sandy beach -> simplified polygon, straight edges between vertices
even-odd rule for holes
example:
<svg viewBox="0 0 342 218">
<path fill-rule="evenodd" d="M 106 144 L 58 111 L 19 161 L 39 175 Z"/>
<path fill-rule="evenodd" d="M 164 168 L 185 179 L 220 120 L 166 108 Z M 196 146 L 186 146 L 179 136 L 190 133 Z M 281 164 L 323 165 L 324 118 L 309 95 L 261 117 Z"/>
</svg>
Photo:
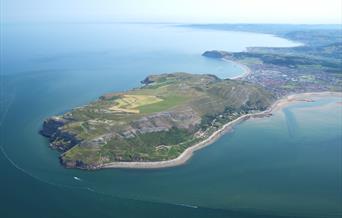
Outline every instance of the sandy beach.
<svg viewBox="0 0 342 218">
<path fill-rule="evenodd" d="M 230 78 L 231 79 L 239 79 L 247 76 L 252 73 L 251 69 L 247 66 L 236 61 L 232 61 L 232 60 L 226 58 L 222 58 L 223 61 L 234 64 L 235 65 L 237 65 L 242 68 L 244 72 L 241 74 L 237 76 Z"/>
<path fill-rule="evenodd" d="M 186 149 L 181 155 L 174 159 L 165 161 L 147 162 L 114 162 L 105 164 L 100 168 L 125 168 L 146 169 L 161 168 L 172 167 L 184 164 L 191 158 L 194 152 L 207 146 L 211 144 L 221 137 L 224 134 L 230 131 L 236 125 L 248 119 L 253 118 L 260 118 L 273 115 L 271 113 L 278 111 L 292 103 L 301 102 L 312 102 L 315 97 L 342 97 L 342 92 L 313 92 L 311 93 L 307 93 L 295 94 L 287 96 L 277 101 L 273 104 L 266 110 L 262 112 L 252 114 L 248 114 L 241 116 L 235 120 L 231 121 L 224 125 L 203 141 L 196 144 Z"/>
</svg>

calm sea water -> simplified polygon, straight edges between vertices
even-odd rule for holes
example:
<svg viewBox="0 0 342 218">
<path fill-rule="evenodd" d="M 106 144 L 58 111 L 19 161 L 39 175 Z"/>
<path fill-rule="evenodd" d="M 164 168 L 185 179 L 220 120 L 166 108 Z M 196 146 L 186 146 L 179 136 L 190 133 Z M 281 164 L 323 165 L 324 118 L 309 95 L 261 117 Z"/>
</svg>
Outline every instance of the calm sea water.
<svg viewBox="0 0 342 218">
<path fill-rule="evenodd" d="M 243 69 L 231 64 L 201 57 L 201 53 L 207 50 L 218 49 L 232 51 L 242 51 L 248 46 L 293 46 L 297 44 L 273 36 L 249 33 L 197 30 L 166 25 L 111 24 L 48 24 L 42 25 L 3 25 L 1 33 L 1 112 L 0 197 L 0 217 L 267 217 L 282 216 L 337 217 L 341 215 L 341 184 L 342 114 L 341 99 L 333 98 L 318 99 L 312 103 L 298 103 L 288 107 L 269 118 L 250 120 L 240 125 L 212 145 L 198 152 L 186 165 L 162 170 L 129 170 L 111 169 L 92 172 L 64 168 L 58 164 L 58 153 L 48 148 L 48 141 L 37 133 L 46 117 L 66 111 L 95 99 L 102 94 L 111 91 L 121 91 L 136 87 L 145 76 L 154 73 L 182 71 L 196 73 L 211 73 L 227 78 L 239 75 Z"/>
</svg>

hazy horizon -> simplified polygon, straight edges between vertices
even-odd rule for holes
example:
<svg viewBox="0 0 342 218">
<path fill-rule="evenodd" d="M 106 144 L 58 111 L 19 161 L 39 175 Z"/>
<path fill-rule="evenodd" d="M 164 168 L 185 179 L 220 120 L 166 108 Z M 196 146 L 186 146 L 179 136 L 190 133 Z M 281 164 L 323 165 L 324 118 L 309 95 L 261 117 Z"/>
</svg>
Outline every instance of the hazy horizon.
<svg viewBox="0 0 342 218">
<path fill-rule="evenodd" d="M 251 24 L 256 23 L 279 24 L 342 24 L 342 2 L 338 0 L 318 0 L 314 1 L 304 0 L 299 1 L 295 0 L 280 0 L 276 1 L 264 0 L 255 1 L 251 0 L 243 0 L 237 1 L 225 0 L 189 0 L 185 1 L 177 0 L 165 0 L 161 1 L 153 0 L 128 0 L 124 1 L 112 0 L 104 0 L 100 2 L 92 0 L 53 0 L 49 1 L 39 0 L 24 1 L 16 0 L 1 0 L 1 23 L 68 22 L 76 22 L 87 23 L 91 22 L 148 23 L 235 23 Z"/>
</svg>

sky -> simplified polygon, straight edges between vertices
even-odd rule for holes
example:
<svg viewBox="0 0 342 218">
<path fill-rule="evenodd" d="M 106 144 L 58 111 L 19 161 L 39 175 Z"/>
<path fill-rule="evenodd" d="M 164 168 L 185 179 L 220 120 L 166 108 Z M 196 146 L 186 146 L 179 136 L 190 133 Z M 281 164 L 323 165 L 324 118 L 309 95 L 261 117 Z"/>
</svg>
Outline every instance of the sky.
<svg viewBox="0 0 342 218">
<path fill-rule="evenodd" d="M 1 22 L 165 22 L 188 23 L 307 23 L 309 24 L 342 23 L 342 0 L 1 0 Z"/>
</svg>

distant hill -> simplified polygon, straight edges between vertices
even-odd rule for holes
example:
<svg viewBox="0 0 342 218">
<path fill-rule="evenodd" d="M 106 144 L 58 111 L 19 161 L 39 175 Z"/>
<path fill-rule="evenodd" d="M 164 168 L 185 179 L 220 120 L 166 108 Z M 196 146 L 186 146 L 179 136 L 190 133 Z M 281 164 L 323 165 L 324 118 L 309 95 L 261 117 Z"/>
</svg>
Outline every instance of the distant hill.
<svg viewBox="0 0 342 218">
<path fill-rule="evenodd" d="M 190 25 L 181 25 L 185 27 L 205 29 L 221 30 L 230 31 L 240 31 L 262 33 L 271 34 L 275 35 L 292 40 L 304 43 L 306 45 L 319 47 L 320 46 L 336 43 L 342 43 L 342 29 L 341 25 L 337 24 L 323 25 L 309 25 L 275 24 L 192 24 Z"/>
</svg>

